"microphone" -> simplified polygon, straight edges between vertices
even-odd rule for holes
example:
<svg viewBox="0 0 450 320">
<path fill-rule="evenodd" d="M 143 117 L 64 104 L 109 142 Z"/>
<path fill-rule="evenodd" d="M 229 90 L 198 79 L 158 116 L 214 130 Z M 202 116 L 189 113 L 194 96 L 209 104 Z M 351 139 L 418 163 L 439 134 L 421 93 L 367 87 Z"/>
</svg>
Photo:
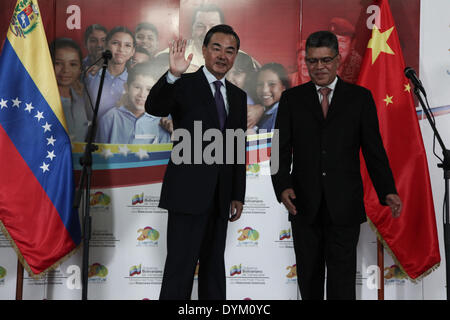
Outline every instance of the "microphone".
<svg viewBox="0 0 450 320">
<path fill-rule="evenodd" d="M 406 67 L 404 70 L 404 73 L 406 77 L 410 79 L 414 86 L 420 90 L 426 98 L 426 93 L 420 80 L 417 76 L 415 71 L 414 69 L 410 67 Z"/>
<path fill-rule="evenodd" d="M 95 65 L 100 61 L 103 59 L 105 64 L 106 62 L 107 64 L 108 60 L 112 59 L 112 52 L 109 50 L 105 50 L 104 52 L 103 50 L 101 57 L 98 59 L 84 70 L 81 75 L 80 77 L 82 82 L 83 82 L 85 88 L 85 92 L 87 93 L 89 100 L 90 105 L 92 110 L 94 110 L 94 109 L 90 95 L 88 90 L 87 89 L 86 80 L 85 82 L 87 72 Z M 98 71 L 99 70 L 95 71 L 98 72 Z"/>
<path fill-rule="evenodd" d="M 105 50 L 102 54 L 102 58 L 106 60 L 108 60 L 112 59 L 112 52 L 109 50 Z"/>
<path fill-rule="evenodd" d="M 83 74 L 93 66 L 97 64 L 99 61 L 103 59 L 107 61 L 106 62 L 111 59 L 112 59 L 112 52 L 109 50 L 105 50 L 104 52 L 103 50 L 101 57 L 99 58 L 93 63 L 87 67 L 83 73 Z"/>
</svg>

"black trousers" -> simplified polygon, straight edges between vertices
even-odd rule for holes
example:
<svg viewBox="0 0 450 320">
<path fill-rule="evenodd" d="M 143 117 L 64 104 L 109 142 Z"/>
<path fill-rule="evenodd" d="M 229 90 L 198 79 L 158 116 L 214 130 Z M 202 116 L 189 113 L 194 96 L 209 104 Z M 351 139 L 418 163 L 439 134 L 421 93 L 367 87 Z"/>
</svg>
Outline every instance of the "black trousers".
<svg viewBox="0 0 450 320">
<path fill-rule="evenodd" d="M 209 210 L 204 214 L 185 214 L 169 211 L 167 233 L 167 254 L 159 300 L 187 300 L 191 298 L 194 274 L 197 262 L 199 262 L 198 285 L 199 300 L 226 300 L 226 292 L 225 264 L 224 257 L 228 220 L 219 214 L 217 191 L 216 196 Z"/>
<path fill-rule="evenodd" d="M 325 265 L 327 274 L 326 289 L 326 298 L 329 300 L 356 300 L 355 288 L 356 266 L 356 251 L 360 230 L 360 224 L 355 225 L 345 226 L 336 225 L 331 221 L 326 202 L 322 200 L 321 206 L 316 218 L 312 224 L 301 223 L 295 216 L 291 221 L 296 259 L 299 289 L 303 300 L 324 300 Z M 297 214 L 301 215 L 301 211 Z"/>
</svg>

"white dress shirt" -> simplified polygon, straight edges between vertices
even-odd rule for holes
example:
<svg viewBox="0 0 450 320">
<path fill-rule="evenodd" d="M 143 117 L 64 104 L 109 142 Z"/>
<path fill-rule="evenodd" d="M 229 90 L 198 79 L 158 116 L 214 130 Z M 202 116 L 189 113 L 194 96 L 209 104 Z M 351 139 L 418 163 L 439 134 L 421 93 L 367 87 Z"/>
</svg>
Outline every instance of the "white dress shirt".
<svg viewBox="0 0 450 320">
<path fill-rule="evenodd" d="M 215 87 L 214 82 L 218 80 L 206 67 L 203 67 L 202 69 L 209 84 L 213 96 L 214 98 L 215 92 Z M 229 106 L 227 97 L 227 93 L 225 83 L 225 77 L 223 77 L 223 78 L 219 80 L 223 84 L 220 88 L 222 95 L 224 99 L 225 109 L 228 116 L 229 110 Z M 172 83 L 181 78 L 175 76 L 168 71 L 167 75 L 167 79 L 168 83 Z"/>
<path fill-rule="evenodd" d="M 328 95 L 328 100 L 329 104 L 331 104 L 332 96 L 333 98 L 334 91 L 338 78 L 337 76 L 336 76 L 333 82 L 327 86 L 323 86 L 326 87 L 327 87 L 331 89 L 330 93 Z M 319 99 L 320 104 L 321 103 L 323 98 L 322 94 L 319 90 L 324 87 L 316 85 L 316 91 L 318 95 Z"/>
</svg>

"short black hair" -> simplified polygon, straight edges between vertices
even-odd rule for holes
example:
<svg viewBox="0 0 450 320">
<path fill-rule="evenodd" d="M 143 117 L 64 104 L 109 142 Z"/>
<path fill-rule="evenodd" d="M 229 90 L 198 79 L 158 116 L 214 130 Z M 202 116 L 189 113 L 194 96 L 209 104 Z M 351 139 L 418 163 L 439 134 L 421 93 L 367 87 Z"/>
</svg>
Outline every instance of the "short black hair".
<svg viewBox="0 0 450 320">
<path fill-rule="evenodd" d="M 203 46 L 207 47 L 214 33 L 222 33 L 226 34 L 231 35 L 236 39 L 237 45 L 237 50 L 239 50 L 240 46 L 240 41 L 239 37 L 236 32 L 235 32 L 231 26 L 223 24 L 221 24 L 213 27 L 209 30 L 205 36 L 203 43 Z"/>
<path fill-rule="evenodd" d="M 331 49 L 334 50 L 335 54 L 339 54 L 339 47 L 337 38 L 335 34 L 329 31 L 318 31 L 313 33 L 307 38 L 306 43 L 306 52 L 307 52 L 309 48 L 313 48 L 326 47 Z"/>
<path fill-rule="evenodd" d="M 161 76 L 161 72 L 157 66 L 153 62 L 149 61 L 145 62 L 136 64 L 134 68 L 128 70 L 128 74 L 127 83 L 129 85 L 135 80 L 137 76 L 141 75 L 142 76 L 150 77 L 155 80 L 155 83 Z"/>
<path fill-rule="evenodd" d="M 86 28 L 84 35 L 84 42 L 86 46 L 87 44 L 87 42 L 90 35 L 96 30 L 103 31 L 105 34 L 106 35 L 108 34 L 108 30 L 103 26 L 99 24 L 92 24 Z"/>
<path fill-rule="evenodd" d="M 269 70 L 273 72 L 277 75 L 285 89 L 289 89 L 290 87 L 290 82 L 287 71 L 286 70 L 282 64 L 274 62 L 270 62 L 262 66 L 258 72 L 258 75 L 264 71 Z"/>
<path fill-rule="evenodd" d="M 254 64 L 252 58 L 247 54 L 241 51 L 239 51 L 236 57 L 233 67 L 236 71 L 243 72 L 247 74 L 257 71 L 258 69 Z"/>
<path fill-rule="evenodd" d="M 109 41 L 110 41 L 113 35 L 120 32 L 129 34 L 131 36 L 133 43 L 133 47 L 136 47 L 136 41 L 133 33 L 127 28 L 123 26 L 117 26 L 110 30 L 110 31 L 107 35 L 106 39 L 105 41 L 107 45 Z"/>
<path fill-rule="evenodd" d="M 158 30 L 155 25 L 151 24 L 153 23 L 146 22 L 142 22 L 138 24 L 135 29 L 135 34 L 139 32 L 141 30 L 149 30 L 156 34 L 157 39 L 159 36 Z"/>
<path fill-rule="evenodd" d="M 49 44 L 49 49 L 52 61 L 55 62 L 55 58 L 56 52 L 58 49 L 65 48 L 70 48 L 74 49 L 77 53 L 79 58 L 80 64 L 81 66 L 82 64 L 82 52 L 80 46 L 73 40 L 69 38 L 58 38 L 51 42 L 50 46 Z"/>
<path fill-rule="evenodd" d="M 194 25 L 197 15 L 198 12 L 218 12 L 220 18 L 220 22 L 223 23 L 225 22 L 225 19 L 223 11 L 216 5 L 214 4 L 208 3 L 210 4 L 205 4 L 198 7 L 194 10 L 192 18 L 192 24 L 190 25 Z"/>
</svg>

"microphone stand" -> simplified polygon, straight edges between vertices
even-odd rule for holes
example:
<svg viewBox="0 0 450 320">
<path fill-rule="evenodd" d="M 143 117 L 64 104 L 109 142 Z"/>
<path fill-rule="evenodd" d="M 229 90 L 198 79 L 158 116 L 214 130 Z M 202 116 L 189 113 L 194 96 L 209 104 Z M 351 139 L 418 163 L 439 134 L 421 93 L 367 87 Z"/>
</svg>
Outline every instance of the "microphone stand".
<svg viewBox="0 0 450 320">
<path fill-rule="evenodd" d="M 444 173 L 445 192 L 444 199 L 444 217 L 443 221 L 444 233 L 445 258 L 446 262 L 446 284 L 447 300 L 450 300 L 450 286 L 449 282 L 450 276 L 450 231 L 449 208 L 449 190 L 450 168 L 450 150 L 446 149 L 445 145 L 435 125 L 434 121 L 431 116 L 431 114 L 424 102 L 420 94 L 420 88 L 414 84 L 414 92 L 418 99 L 433 131 L 443 152 L 443 157 L 442 162 L 437 165 L 438 167 L 443 169 Z"/>
<path fill-rule="evenodd" d="M 102 92 L 106 69 L 108 65 L 108 61 L 112 56 L 110 51 L 105 51 L 102 56 L 103 60 L 102 70 L 96 103 L 93 116 L 92 124 L 88 131 L 87 142 L 85 149 L 84 154 L 80 159 L 80 163 L 82 166 L 82 172 L 79 185 L 75 195 L 73 206 L 74 208 L 78 209 L 80 205 L 82 194 L 84 203 L 83 214 L 83 246 L 82 269 L 82 300 L 87 300 L 88 286 L 89 256 L 89 243 L 91 235 L 91 225 L 92 219 L 90 215 L 90 193 L 92 173 L 92 153 L 99 149 L 93 142 L 96 133 L 97 121 L 97 116 Z"/>
</svg>

